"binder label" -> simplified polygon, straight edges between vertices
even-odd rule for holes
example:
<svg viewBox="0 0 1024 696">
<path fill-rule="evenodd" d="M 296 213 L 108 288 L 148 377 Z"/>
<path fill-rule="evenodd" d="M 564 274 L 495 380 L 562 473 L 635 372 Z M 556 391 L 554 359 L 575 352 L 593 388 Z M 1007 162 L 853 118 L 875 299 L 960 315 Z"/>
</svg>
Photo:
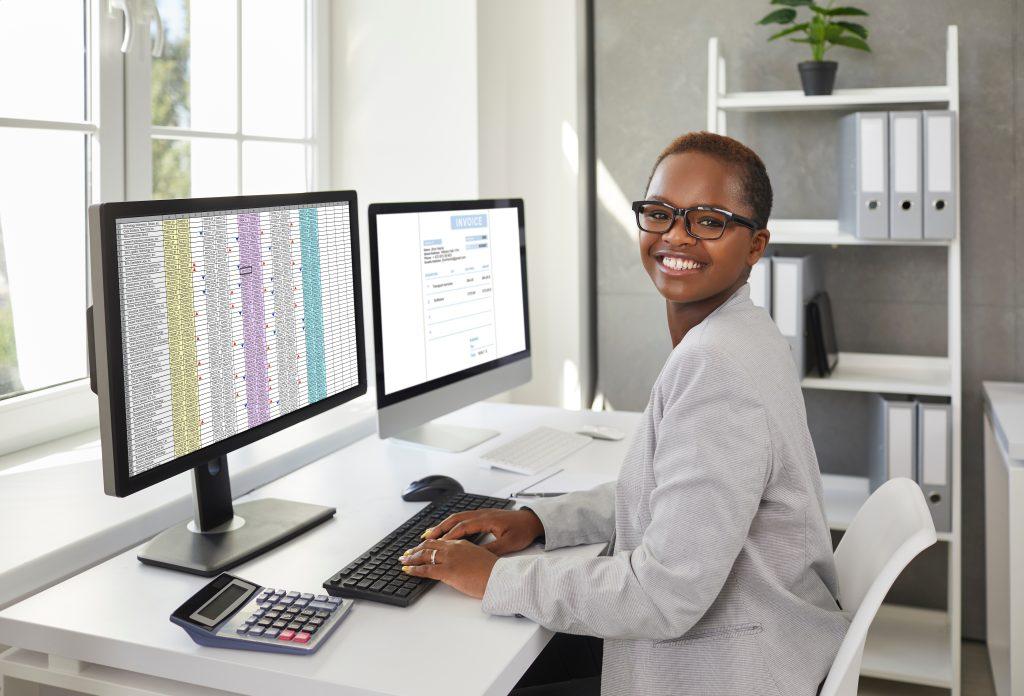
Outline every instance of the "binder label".
<svg viewBox="0 0 1024 696">
<path fill-rule="evenodd" d="M 909 118 L 898 118 L 893 120 L 893 151 L 895 160 L 894 165 L 894 190 L 901 192 L 916 192 L 918 188 L 918 148 L 919 136 L 917 131 L 918 120 Z"/>
<path fill-rule="evenodd" d="M 782 263 L 776 265 L 774 269 L 775 280 L 774 305 L 773 317 L 781 333 L 785 336 L 792 337 L 797 335 L 798 327 L 798 320 L 797 313 L 802 309 L 797 293 L 799 281 L 799 270 L 797 265 L 793 263 Z"/>
<path fill-rule="evenodd" d="M 885 172 L 886 162 L 885 153 L 884 120 L 879 118 L 861 118 L 860 125 L 861 192 L 885 193 Z"/>
<path fill-rule="evenodd" d="M 945 408 L 926 408 L 922 410 L 923 425 L 922 430 L 924 434 L 922 445 L 922 484 L 943 486 L 947 485 L 948 439 L 947 412 Z"/>
<path fill-rule="evenodd" d="M 926 189 L 931 192 L 947 192 L 952 190 L 952 116 L 928 115 L 927 169 L 927 184 Z"/>
</svg>

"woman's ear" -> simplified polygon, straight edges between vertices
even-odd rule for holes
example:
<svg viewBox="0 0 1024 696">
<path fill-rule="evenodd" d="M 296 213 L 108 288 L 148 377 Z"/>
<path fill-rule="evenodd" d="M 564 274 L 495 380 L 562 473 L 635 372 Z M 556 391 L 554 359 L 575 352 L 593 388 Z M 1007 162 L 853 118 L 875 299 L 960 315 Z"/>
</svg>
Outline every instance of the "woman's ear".
<svg viewBox="0 0 1024 696">
<path fill-rule="evenodd" d="M 751 267 L 761 259 L 766 249 L 770 239 L 770 232 L 765 228 L 753 232 L 751 236 L 751 243 L 747 261 Z"/>
</svg>

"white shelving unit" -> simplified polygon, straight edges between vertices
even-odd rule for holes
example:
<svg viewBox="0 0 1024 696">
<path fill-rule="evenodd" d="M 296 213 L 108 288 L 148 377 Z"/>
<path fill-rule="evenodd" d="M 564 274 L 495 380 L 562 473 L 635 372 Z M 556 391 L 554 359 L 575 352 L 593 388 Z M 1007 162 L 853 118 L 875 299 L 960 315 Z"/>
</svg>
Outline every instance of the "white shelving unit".
<svg viewBox="0 0 1024 696">
<path fill-rule="evenodd" d="M 952 241 L 912 241 L 864 240 L 839 231 L 837 220 L 773 219 L 769 224 L 772 245 L 805 244 L 833 247 L 847 245 L 943 246 L 947 248 L 948 298 L 948 344 L 946 357 L 849 353 L 841 353 L 838 369 L 828 378 L 806 377 L 802 383 L 803 388 L 864 392 L 878 392 L 949 397 L 951 402 L 952 502 L 952 531 L 938 534 L 939 542 L 948 544 L 948 592 L 946 612 L 884 604 L 873 624 L 865 648 L 862 667 L 863 676 L 950 689 L 952 696 L 960 695 L 961 591 L 961 425 L 962 421 L 961 286 L 960 222 Z M 708 79 L 707 130 L 726 134 L 728 112 L 830 111 L 847 112 L 865 109 L 887 110 L 909 107 L 959 109 L 958 56 L 957 26 L 947 27 L 946 85 L 841 89 L 828 96 L 806 96 L 799 91 L 727 92 L 725 60 L 719 53 L 718 38 L 708 39 Z M 845 530 L 869 494 L 867 477 L 823 475 L 826 512 L 832 530 Z M 956 160 L 959 179 L 959 145 L 957 141 Z"/>
</svg>

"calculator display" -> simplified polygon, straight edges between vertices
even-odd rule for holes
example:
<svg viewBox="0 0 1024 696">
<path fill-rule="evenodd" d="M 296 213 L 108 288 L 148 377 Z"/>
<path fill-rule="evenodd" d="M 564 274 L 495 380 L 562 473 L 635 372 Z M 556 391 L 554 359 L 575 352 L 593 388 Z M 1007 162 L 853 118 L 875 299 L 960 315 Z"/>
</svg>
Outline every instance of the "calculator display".
<svg viewBox="0 0 1024 696">
<path fill-rule="evenodd" d="M 227 609 L 233 605 L 238 599 L 247 594 L 248 590 L 240 585 L 232 584 L 219 594 L 204 607 L 197 612 L 198 615 L 213 622 Z"/>
</svg>

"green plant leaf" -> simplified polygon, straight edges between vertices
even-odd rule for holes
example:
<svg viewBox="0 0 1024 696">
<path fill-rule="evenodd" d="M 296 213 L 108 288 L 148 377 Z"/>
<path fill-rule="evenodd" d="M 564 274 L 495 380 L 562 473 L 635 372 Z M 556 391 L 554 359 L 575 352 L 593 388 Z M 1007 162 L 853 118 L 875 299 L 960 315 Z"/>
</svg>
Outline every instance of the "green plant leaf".
<svg viewBox="0 0 1024 696">
<path fill-rule="evenodd" d="M 789 41 L 796 43 L 813 44 L 814 42 L 808 38 L 790 38 Z"/>
<path fill-rule="evenodd" d="M 870 52 L 870 48 L 867 43 L 863 40 L 861 38 L 847 35 L 843 35 L 832 42 L 837 45 L 840 45 L 864 51 Z"/>
<path fill-rule="evenodd" d="M 859 24 L 845 21 L 837 21 L 835 24 L 856 35 L 863 39 L 868 38 L 868 32 L 867 28 Z"/>
<path fill-rule="evenodd" d="M 784 29 L 769 37 L 769 41 L 791 34 L 798 31 L 803 31 L 807 29 L 809 23 L 802 23 Z"/>
<path fill-rule="evenodd" d="M 813 4 L 813 0 L 771 0 L 771 5 L 781 5 L 789 7 L 811 6 Z"/>
<path fill-rule="evenodd" d="M 844 34 L 844 28 L 835 24 L 830 24 L 826 26 L 824 41 L 834 43 L 838 37 Z"/>
<path fill-rule="evenodd" d="M 811 20 L 808 32 L 809 37 L 813 43 L 821 43 L 825 40 L 826 26 L 825 20 L 820 16 L 816 16 Z"/>
<path fill-rule="evenodd" d="M 773 11 L 761 19 L 758 23 L 762 25 L 773 24 L 787 24 L 793 21 L 796 16 L 796 10 L 789 8 L 784 8 Z"/>
<path fill-rule="evenodd" d="M 868 16 L 867 12 L 858 8 L 850 7 L 837 7 L 833 8 L 823 8 L 822 13 L 828 16 Z"/>
</svg>

